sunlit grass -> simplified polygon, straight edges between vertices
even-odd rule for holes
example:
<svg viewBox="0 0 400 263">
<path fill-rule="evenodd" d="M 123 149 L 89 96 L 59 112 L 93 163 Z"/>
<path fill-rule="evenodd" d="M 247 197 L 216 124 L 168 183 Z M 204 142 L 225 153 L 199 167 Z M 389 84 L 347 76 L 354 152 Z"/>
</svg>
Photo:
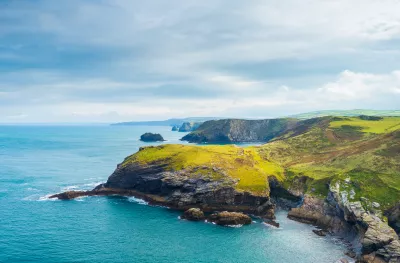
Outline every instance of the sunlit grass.
<svg viewBox="0 0 400 263">
<path fill-rule="evenodd" d="M 385 117 L 380 120 L 363 120 L 358 117 L 351 117 L 343 120 L 331 122 L 330 127 L 333 128 L 340 128 L 344 126 L 350 126 L 361 127 L 362 132 L 379 134 L 383 133 L 387 133 L 395 130 L 400 128 L 400 117 Z"/>
</svg>

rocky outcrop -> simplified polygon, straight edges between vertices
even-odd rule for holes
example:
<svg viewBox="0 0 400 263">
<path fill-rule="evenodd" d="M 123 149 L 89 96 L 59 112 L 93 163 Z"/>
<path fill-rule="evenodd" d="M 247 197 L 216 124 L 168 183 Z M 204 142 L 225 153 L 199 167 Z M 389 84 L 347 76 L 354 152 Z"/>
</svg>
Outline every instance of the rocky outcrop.
<svg viewBox="0 0 400 263">
<path fill-rule="evenodd" d="M 191 132 L 196 130 L 202 123 L 194 122 L 184 122 L 179 129 L 179 132 Z"/>
<path fill-rule="evenodd" d="M 135 190 L 143 193 L 155 195 L 162 197 L 165 205 L 183 210 L 194 207 L 200 208 L 204 211 L 212 211 L 224 209 L 230 211 L 241 211 L 261 215 L 266 215 L 273 211 L 274 207 L 270 201 L 268 196 L 256 196 L 250 193 L 244 192 L 238 192 L 235 188 L 236 181 L 228 176 L 222 176 L 218 179 L 208 177 L 201 173 L 201 167 L 176 171 L 169 171 L 163 163 L 153 163 L 150 165 L 145 165 L 138 163 L 133 163 L 129 165 L 120 165 L 110 177 L 104 186 L 108 188 L 126 189 Z"/>
<path fill-rule="evenodd" d="M 355 251 L 360 262 L 370 263 L 375 262 L 400 262 L 400 246 L 399 239 L 395 231 L 384 222 L 377 216 L 365 210 L 360 202 L 350 202 L 341 196 L 338 185 L 331 187 L 328 197 L 324 200 L 309 196 L 305 196 L 303 205 L 290 211 L 288 215 L 289 218 L 298 221 L 315 225 L 334 234 L 339 235 L 353 241 Z"/>
<path fill-rule="evenodd" d="M 252 220 L 249 216 L 242 213 L 224 211 L 224 212 L 215 213 L 211 215 L 208 217 L 208 221 L 212 222 L 218 225 L 227 226 L 242 225 L 246 225 L 251 224 Z"/>
<path fill-rule="evenodd" d="M 294 119 L 280 119 L 258 120 L 225 119 L 227 120 L 208 121 L 204 123 L 195 131 L 183 137 L 182 140 L 197 143 L 207 143 L 205 142 L 220 143 L 245 142 L 266 142 L 282 134 L 289 129 L 293 127 L 298 121 Z"/>
<path fill-rule="evenodd" d="M 178 131 L 179 129 L 179 127 L 177 126 L 173 126 L 171 130 L 174 131 Z"/>
<path fill-rule="evenodd" d="M 322 237 L 327 235 L 328 233 L 327 231 L 320 229 L 317 229 L 313 230 L 313 234 L 314 233 L 317 235 Z"/>
<path fill-rule="evenodd" d="M 150 133 L 146 133 L 142 135 L 141 134 L 140 140 L 144 142 L 157 142 L 164 141 L 164 138 L 159 134 Z"/>
<path fill-rule="evenodd" d="M 398 204 L 384 213 L 387 216 L 389 225 L 399 234 L 400 234 L 400 204 Z"/>
<path fill-rule="evenodd" d="M 110 176 L 105 184 L 100 185 L 91 191 L 85 191 L 83 192 L 75 191 L 63 193 L 52 196 L 52 198 L 67 199 L 72 199 L 81 196 L 106 195 L 114 195 L 135 196 L 143 199 L 152 204 L 162 205 L 181 210 L 186 210 L 192 208 L 199 208 L 206 212 L 221 211 L 221 210 L 243 212 L 267 218 L 274 218 L 274 206 L 268 195 L 255 195 L 251 193 L 239 191 L 235 189 L 236 181 L 230 177 L 221 175 L 217 178 L 211 178 L 201 173 L 202 167 L 177 171 L 172 171 L 168 169 L 164 163 L 155 162 L 151 164 L 138 163 L 122 164 L 118 166 L 114 173 Z"/>
<path fill-rule="evenodd" d="M 197 208 L 191 208 L 187 210 L 182 214 L 181 219 L 185 219 L 191 221 L 201 221 L 205 219 L 205 217 L 204 213 L 201 209 Z"/>
</svg>

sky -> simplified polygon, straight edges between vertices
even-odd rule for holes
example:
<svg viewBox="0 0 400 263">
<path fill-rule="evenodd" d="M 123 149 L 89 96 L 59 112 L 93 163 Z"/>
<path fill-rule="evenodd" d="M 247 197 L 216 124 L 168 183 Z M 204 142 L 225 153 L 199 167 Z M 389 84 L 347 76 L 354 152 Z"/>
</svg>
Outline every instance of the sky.
<svg viewBox="0 0 400 263">
<path fill-rule="evenodd" d="M 400 109 L 400 8 L 399 0 L 218 0 L 155 0 L 147 1 L 125 0 L 0 0 L 0 123 L 113 122 L 136 120 L 160 120 L 172 117 L 216 116 L 221 117 L 268 118 L 318 110 L 337 109 Z"/>
</svg>

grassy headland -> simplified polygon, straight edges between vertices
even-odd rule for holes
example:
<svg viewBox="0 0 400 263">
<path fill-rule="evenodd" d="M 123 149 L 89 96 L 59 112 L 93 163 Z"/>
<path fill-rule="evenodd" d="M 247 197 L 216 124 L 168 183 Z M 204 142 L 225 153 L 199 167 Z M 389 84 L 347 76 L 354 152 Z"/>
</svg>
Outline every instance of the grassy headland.
<svg viewBox="0 0 400 263">
<path fill-rule="evenodd" d="M 283 134 L 279 133 L 270 141 L 262 146 L 242 148 L 232 145 L 216 146 L 201 146 L 167 145 L 155 147 L 148 147 L 127 158 L 122 165 L 138 162 L 142 164 L 162 163 L 166 166 L 167 170 L 176 171 L 182 170 L 191 171 L 194 175 L 199 173 L 215 178 L 231 177 L 237 181 L 236 186 L 237 190 L 266 195 L 270 190 L 268 180 L 270 176 L 276 177 L 285 187 L 290 188 L 296 187 L 311 195 L 325 197 L 329 189 L 329 185 L 335 185 L 346 195 L 349 200 L 361 200 L 367 207 L 373 202 L 378 202 L 383 210 L 396 204 L 400 199 L 400 117 L 389 117 L 369 118 L 365 116 L 359 117 L 323 117 L 302 121 L 287 129 Z"/>
</svg>

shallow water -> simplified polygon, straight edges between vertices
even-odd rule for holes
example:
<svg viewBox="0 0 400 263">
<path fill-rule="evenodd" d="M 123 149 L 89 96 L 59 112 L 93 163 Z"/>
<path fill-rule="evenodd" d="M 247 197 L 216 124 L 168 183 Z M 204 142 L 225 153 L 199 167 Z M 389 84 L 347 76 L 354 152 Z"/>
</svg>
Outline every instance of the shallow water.
<svg viewBox="0 0 400 263">
<path fill-rule="evenodd" d="M 266 225 L 256 220 L 254 224 L 238 228 L 221 227 L 207 223 L 196 223 L 179 220 L 179 213 L 166 208 L 149 206 L 141 200 L 133 198 L 117 197 L 90 197 L 69 201 L 53 201 L 46 198 L 50 194 L 70 189 L 90 189 L 99 183 L 104 182 L 123 158 L 137 151 L 140 146 L 152 144 L 138 142 L 140 135 L 147 131 L 161 133 L 168 143 L 182 143 L 178 140 L 185 134 L 171 131 L 169 127 L 79 126 L 0 126 L 0 262 L 132 262 L 155 263 L 168 262 L 223 262 L 280 263 L 284 262 L 321 263 L 334 262 L 343 256 L 344 246 L 334 238 L 321 238 L 312 233 L 310 226 L 287 220 L 285 212 L 278 212 L 278 220 L 283 228 L 278 229 Z"/>
</svg>

